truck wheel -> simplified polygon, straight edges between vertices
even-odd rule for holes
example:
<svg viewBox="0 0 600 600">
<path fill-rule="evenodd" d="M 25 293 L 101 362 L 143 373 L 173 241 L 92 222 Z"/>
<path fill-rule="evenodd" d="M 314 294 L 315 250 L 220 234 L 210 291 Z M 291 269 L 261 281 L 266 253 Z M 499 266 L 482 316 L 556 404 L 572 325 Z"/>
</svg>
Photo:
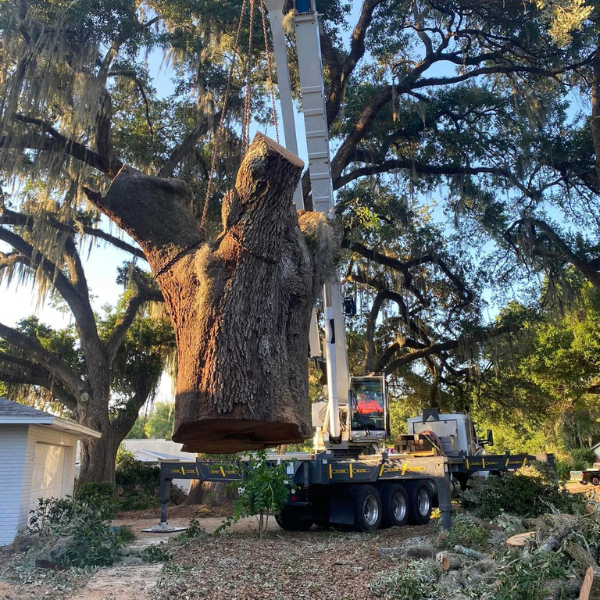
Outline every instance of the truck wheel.
<svg viewBox="0 0 600 600">
<path fill-rule="evenodd" d="M 406 489 L 400 484 L 384 484 L 381 489 L 382 516 L 381 527 L 400 527 L 407 524 L 409 516 L 409 498 Z"/>
<path fill-rule="evenodd" d="M 596 486 L 600 485 L 600 478 L 597 476 L 595 476 L 591 478 L 591 481 L 592 485 Z"/>
<path fill-rule="evenodd" d="M 354 495 L 355 518 L 354 521 L 354 529 L 361 532 L 377 530 L 380 526 L 382 515 L 382 505 L 380 496 L 376 488 L 370 485 L 356 485 L 353 491 Z"/>
<path fill-rule="evenodd" d="M 430 519 L 432 508 L 432 496 L 429 486 L 424 482 L 417 482 L 408 490 L 409 500 L 409 523 L 416 525 L 423 525 L 428 523 Z"/>
<path fill-rule="evenodd" d="M 276 515 L 276 521 L 281 528 L 288 531 L 307 531 L 313 526 L 313 521 L 309 519 L 303 519 L 304 514 L 304 510 L 285 506 L 280 513 Z"/>
</svg>

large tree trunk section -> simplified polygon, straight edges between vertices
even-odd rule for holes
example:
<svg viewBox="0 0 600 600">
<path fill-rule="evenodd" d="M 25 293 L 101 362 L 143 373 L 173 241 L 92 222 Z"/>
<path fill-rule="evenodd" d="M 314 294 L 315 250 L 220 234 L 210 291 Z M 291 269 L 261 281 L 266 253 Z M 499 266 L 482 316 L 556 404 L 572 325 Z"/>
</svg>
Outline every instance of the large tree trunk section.
<svg viewBox="0 0 600 600">
<path fill-rule="evenodd" d="M 332 272 L 338 243 L 324 216 L 317 213 L 296 213 L 291 200 L 302 170 L 302 161 L 274 142 L 258 133 L 241 163 L 234 192 L 227 194 L 223 202 L 223 232 L 216 240 L 206 243 L 190 211 L 191 192 L 183 181 L 154 178 L 125 167 L 117 175 L 105 197 L 88 193 L 97 206 L 135 238 L 142 248 L 163 293 L 175 329 L 178 351 L 178 373 L 173 441 L 184 443 L 183 451 L 224 453 L 265 448 L 279 444 L 300 442 L 312 436 L 309 414 L 308 383 L 308 334 L 312 307 L 327 276 Z"/>
</svg>

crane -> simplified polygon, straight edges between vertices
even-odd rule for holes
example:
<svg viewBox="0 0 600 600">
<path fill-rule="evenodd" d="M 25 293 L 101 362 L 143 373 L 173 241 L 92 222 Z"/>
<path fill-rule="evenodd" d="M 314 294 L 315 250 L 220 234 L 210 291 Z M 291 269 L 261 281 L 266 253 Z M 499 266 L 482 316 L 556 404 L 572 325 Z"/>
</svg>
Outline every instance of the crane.
<svg viewBox="0 0 600 600">
<path fill-rule="evenodd" d="M 372 447 L 374 453 L 389 434 L 387 397 L 384 376 L 350 377 L 347 356 L 344 313 L 342 307 L 340 276 L 337 272 L 325 285 L 323 290 L 325 359 L 327 378 L 327 402 L 313 404 L 313 425 L 317 428 L 316 446 L 346 451 L 353 448 L 362 449 Z M 295 31 L 303 111 L 313 206 L 314 210 L 332 217 L 335 203 L 331 174 L 328 129 L 320 47 L 320 37 L 315 0 L 295 0 L 293 23 Z M 288 59 L 283 24 L 284 0 L 264 0 L 270 19 L 278 80 L 286 148 L 298 155 L 295 116 L 288 67 Z M 313 311 L 310 334 L 310 357 L 317 358 L 322 356 L 317 325 L 316 311 Z M 297 210 L 305 209 L 300 184 L 294 195 Z"/>
<path fill-rule="evenodd" d="M 390 434 L 385 377 L 381 375 L 349 376 L 339 272 L 323 285 L 325 335 L 324 344 L 327 373 L 327 402 L 313 404 L 313 424 L 317 429 L 315 451 L 270 456 L 273 465 L 285 460 L 290 496 L 276 520 L 283 529 L 308 532 L 313 523 L 351 526 L 358 531 L 373 531 L 381 527 L 425 524 L 429 521 L 434 501 L 438 501 L 444 529 L 451 527 L 451 498 L 470 477 L 489 472 L 513 471 L 533 460 L 545 460 L 552 466 L 554 455 L 483 455 L 480 451 L 483 445 L 491 446 L 494 438 L 489 430 L 486 442 L 479 440 L 469 415 L 441 414 L 433 408 L 408 421 L 408 434 L 400 437 L 393 453 L 387 451 L 383 443 Z M 329 146 L 318 24 L 315 0 L 295 0 L 293 14 L 313 205 L 314 210 L 331 216 L 334 208 L 334 198 L 330 167 Z M 209 458 L 191 463 L 161 462 L 160 493 L 161 516 L 159 526 L 145 531 L 162 533 L 178 530 L 167 523 L 166 492 L 168 482 L 177 479 L 241 482 L 244 476 L 236 463 Z M 269 13 L 278 78 L 286 148 L 297 155 L 298 147 L 283 22 L 284 0 L 263 0 Z M 310 336 L 310 357 L 322 357 L 316 314 L 313 310 Z M 293 197 L 298 210 L 305 209 L 300 185 Z M 424 435 L 430 440 L 428 449 L 410 449 Z"/>
</svg>

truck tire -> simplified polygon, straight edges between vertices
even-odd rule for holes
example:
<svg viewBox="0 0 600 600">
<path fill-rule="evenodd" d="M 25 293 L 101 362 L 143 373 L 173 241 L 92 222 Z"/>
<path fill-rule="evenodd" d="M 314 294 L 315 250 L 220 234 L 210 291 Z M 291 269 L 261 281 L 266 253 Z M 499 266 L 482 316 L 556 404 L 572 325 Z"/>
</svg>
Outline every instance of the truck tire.
<svg viewBox="0 0 600 600">
<path fill-rule="evenodd" d="M 380 495 L 376 488 L 370 485 L 358 485 L 353 488 L 354 502 L 354 529 L 361 532 L 377 530 L 380 526 L 382 515 L 382 505 Z"/>
<path fill-rule="evenodd" d="M 432 497 L 430 488 L 425 481 L 413 483 L 408 490 L 409 502 L 409 513 L 408 522 L 415 525 L 424 525 L 428 523 L 430 519 L 432 508 Z"/>
<path fill-rule="evenodd" d="M 382 514 L 381 527 L 400 527 L 408 524 L 409 512 L 409 500 L 408 493 L 402 484 L 385 484 L 381 487 L 380 492 L 382 507 Z"/>
<path fill-rule="evenodd" d="M 278 525 L 283 529 L 289 531 L 309 531 L 313 524 L 313 520 L 302 518 L 306 512 L 301 508 L 296 508 L 285 506 L 281 512 L 275 516 Z"/>
<path fill-rule="evenodd" d="M 600 477 L 598 476 L 593 476 L 591 479 L 591 481 L 592 485 L 596 486 L 600 485 Z"/>
</svg>

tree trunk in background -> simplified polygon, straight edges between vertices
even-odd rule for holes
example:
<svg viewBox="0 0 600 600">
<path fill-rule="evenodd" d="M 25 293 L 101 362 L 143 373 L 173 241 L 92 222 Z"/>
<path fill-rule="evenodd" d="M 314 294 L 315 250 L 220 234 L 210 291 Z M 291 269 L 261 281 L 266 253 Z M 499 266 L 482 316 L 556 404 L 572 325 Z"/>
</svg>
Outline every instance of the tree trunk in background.
<svg viewBox="0 0 600 600">
<path fill-rule="evenodd" d="M 79 400 L 76 412 L 77 422 L 101 433 L 102 438 L 85 438 L 80 440 L 80 469 L 78 481 L 78 486 L 91 482 L 110 482 L 114 483 L 116 455 L 120 444 L 123 438 L 117 431 L 109 416 L 110 386 L 110 372 L 108 362 L 104 356 L 96 353 L 95 365 L 88 370 L 89 384 L 87 401 Z M 88 356 L 95 354 L 91 350 Z"/>
<path fill-rule="evenodd" d="M 302 161 L 274 142 L 258 133 L 242 162 L 237 178 L 235 193 L 228 193 L 223 202 L 223 233 L 215 240 L 207 243 L 190 210 L 192 195 L 185 182 L 147 176 L 125 166 L 117 175 L 105 197 L 88 191 L 91 200 L 140 244 L 163 293 L 176 334 L 178 353 L 178 373 L 173 441 L 184 443 L 183 451 L 225 453 L 264 448 L 279 444 L 300 442 L 312 435 L 308 389 L 308 334 L 312 308 L 326 277 L 332 273 L 339 244 L 324 215 L 317 213 L 296 213 L 291 200 L 302 170 Z"/>
<path fill-rule="evenodd" d="M 91 482 L 103 482 L 105 481 L 114 483 L 115 479 L 115 467 L 117 451 L 123 438 L 117 436 L 111 427 L 94 427 L 103 434 L 101 439 L 88 438 L 80 440 L 80 455 L 81 459 L 80 468 L 80 474 L 77 485 L 79 486 Z"/>
<path fill-rule="evenodd" d="M 224 482 L 203 482 L 196 480 L 192 480 L 188 496 L 185 503 L 188 505 L 195 504 L 202 504 L 210 507 L 221 506 L 227 502 L 236 500 L 237 496 L 237 489 L 232 489 L 228 488 L 228 484 Z"/>
</svg>

